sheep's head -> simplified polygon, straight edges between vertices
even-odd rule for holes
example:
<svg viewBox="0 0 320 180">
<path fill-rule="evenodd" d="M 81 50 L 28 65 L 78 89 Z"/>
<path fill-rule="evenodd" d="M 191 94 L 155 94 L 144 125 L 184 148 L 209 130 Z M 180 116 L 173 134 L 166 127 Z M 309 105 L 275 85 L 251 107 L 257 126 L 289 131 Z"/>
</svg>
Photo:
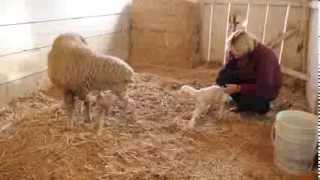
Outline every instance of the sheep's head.
<svg viewBox="0 0 320 180">
<path fill-rule="evenodd" d="M 66 42 L 74 42 L 82 44 L 87 44 L 85 45 L 89 44 L 87 42 L 80 34 L 70 32 L 68 33 L 64 33 L 59 35 L 55 40 L 53 44 L 55 45 L 64 44 Z"/>
</svg>

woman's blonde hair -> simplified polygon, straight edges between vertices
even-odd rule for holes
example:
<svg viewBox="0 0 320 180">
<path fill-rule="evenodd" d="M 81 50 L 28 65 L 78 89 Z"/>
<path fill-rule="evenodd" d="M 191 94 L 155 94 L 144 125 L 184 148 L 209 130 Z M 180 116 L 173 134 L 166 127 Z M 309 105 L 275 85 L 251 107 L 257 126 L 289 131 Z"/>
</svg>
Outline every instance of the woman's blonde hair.
<svg viewBox="0 0 320 180">
<path fill-rule="evenodd" d="M 242 55 L 248 54 L 249 53 L 253 51 L 256 46 L 256 39 L 254 36 L 243 30 L 239 30 L 234 32 L 229 36 L 228 41 L 228 46 L 233 48 L 239 53 Z"/>
</svg>

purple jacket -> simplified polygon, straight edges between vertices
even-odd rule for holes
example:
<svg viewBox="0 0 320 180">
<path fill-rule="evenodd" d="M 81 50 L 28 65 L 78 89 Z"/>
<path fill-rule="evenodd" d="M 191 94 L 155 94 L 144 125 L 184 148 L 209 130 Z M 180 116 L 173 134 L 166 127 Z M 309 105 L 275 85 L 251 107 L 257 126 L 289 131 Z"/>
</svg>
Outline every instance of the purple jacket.
<svg viewBox="0 0 320 180">
<path fill-rule="evenodd" d="M 282 78 L 280 66 L 278 62 L 278 59 L 273 51 L 269 48 L 261 44 L 259 42 L 253 52 L 249 56 L 251 61 L 255 61 L 255 65 L 256 64 L 254 73 L 251 75 L 251 79 L 256 79 L 256 83 L 244 84 L 240 84 L 241 88 L 241 94 L 254 95 L 265 98 L 270 100 L 274 100 L 278 96 L 280 89 L 282 85 Z M 238 65 L 241 59 L 234 59 L 231 55 L 227 59 L 227 64 L 231 63 L 235 63 L 236 60 Z"/>
</svg>

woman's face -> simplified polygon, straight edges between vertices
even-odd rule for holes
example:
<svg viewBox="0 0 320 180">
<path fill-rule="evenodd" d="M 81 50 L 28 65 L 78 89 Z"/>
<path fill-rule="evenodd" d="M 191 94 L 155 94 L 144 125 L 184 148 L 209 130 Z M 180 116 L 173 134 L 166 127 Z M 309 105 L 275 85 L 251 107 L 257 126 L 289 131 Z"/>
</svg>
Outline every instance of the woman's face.
<svg viewBox="0 0 320 180">
<path fill-rule="evenodd" d="M 235 48 L 231 46 L 230 49 L 231 54 L 236 58 L 236 59 L 241 57 L 242 55 L 242 54 L 238 52 Z"/>
</svg>

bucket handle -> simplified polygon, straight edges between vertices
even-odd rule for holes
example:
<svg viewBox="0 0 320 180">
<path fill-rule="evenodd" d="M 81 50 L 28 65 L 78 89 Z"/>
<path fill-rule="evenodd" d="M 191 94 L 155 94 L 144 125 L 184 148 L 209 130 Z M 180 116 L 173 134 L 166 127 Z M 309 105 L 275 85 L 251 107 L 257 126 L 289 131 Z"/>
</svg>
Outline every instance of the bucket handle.
<svg viewBox="0 0 320 180">
<path fill-rule="evenodd" d="M 270 134 L 272 144 L 274 145 L 275 135 L 276 128 L 274 123 L 271 128 L 271 136 Z"/>
</svg>

